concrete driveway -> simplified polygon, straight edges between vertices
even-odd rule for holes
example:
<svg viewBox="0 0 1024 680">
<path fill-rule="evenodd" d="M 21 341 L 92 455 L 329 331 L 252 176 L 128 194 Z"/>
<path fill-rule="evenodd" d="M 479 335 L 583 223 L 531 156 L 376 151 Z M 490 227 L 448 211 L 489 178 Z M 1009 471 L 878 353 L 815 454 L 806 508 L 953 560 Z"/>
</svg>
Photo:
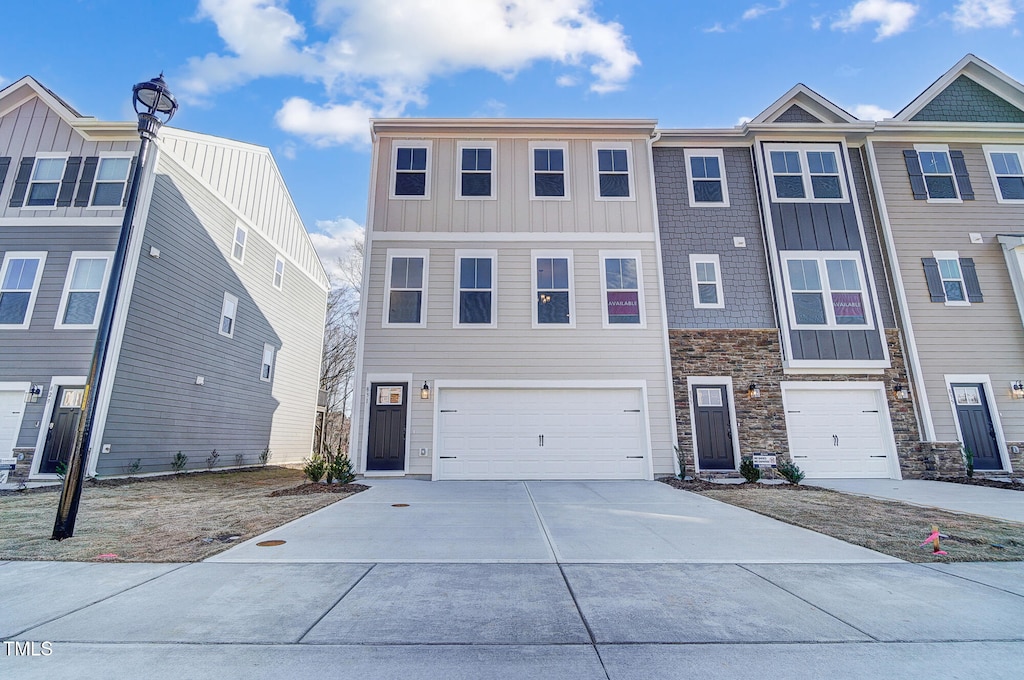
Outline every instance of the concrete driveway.
<svg viewBox="0 0 1024 680">
<path fill-rule="evenodd" d="M 371 480 L 372 488 L 251 540 L 207 560 L 211 562 L 300 562 L 559 563 L 830 563 L 897 562 L 894 558 L 656 482 L 630 481 L 584 482 L 435 482 L 404 480 Z M 260 548 L 259 541 L 284 540 L 284 545 Z"/>
</svg>

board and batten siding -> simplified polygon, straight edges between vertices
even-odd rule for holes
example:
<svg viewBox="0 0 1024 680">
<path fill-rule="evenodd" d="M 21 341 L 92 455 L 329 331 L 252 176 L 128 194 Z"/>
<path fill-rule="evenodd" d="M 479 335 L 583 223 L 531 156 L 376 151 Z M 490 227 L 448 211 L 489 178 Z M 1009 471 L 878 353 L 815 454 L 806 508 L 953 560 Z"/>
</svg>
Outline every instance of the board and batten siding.
<svg viewBox="0 0 1024 680">
<path fill-rule="evenodd" d="M 1024 402 L 1010 398 L 1009 384 L 1024 377 L 1024 328 L 997 234 L 1024 234 L 1024 213 L 1018 205 L 998 203 L 980 144 L 949 142 L 950 149 L 963 151 L 976 200 L 959 203 L 931 203 L 913 198 L 903 151 L 914 148 L 912 142 L 875 142 L 873 146 L 916 341 L 937 441 L 956 441 L 956 429 L 943 376 L 947 374 L 989 374 L 1007 441 L 1024 441 Z M 921 261 L 935 251 L 957 251 L 960 257 L 973 257 L 984 301 L 966 306 L 951 306 L 931 302 Z M 982 234 L 983 244 L 971 243 L 970 232 Z"/>
</svg>

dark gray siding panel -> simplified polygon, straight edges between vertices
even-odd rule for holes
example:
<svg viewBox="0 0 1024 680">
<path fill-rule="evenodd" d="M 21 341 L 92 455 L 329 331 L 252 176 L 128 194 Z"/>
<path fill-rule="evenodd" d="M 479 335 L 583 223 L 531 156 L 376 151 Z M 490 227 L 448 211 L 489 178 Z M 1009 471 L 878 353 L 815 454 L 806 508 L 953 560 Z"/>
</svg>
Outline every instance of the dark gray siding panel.
<svg viewBox="0 0 1024 680">
<path fill-rule="evenodd" d="M 874 274 L 874 283 L 884 328 L 896 328 L 892 299 L 886 274 L 886 263 L 883 259 L 880 233 L 878 226 L 879 222 L 867 179 L 866 166 L 861 149 L 849 149 L 854 186 L 864 230 L 866 251 Z"/>
<path fill-rule="evenodd" d="M 855 210 L 852 203 L 773 203 L 771 208 L 777 244 L 780 250 L 860 250 L 860 239 Z"/>
<path fill-rule="evenodd" d="M 1004 122 L 1019 123 L 1024 122 L 1024 112 L 965 75 L 961 75 L 939 94 L 914 117 L 914 121 L 988 122 Z"/>
<path fill-rule="evenodd" d="M 791 330 L 790 336 L 794 360 L 883 360 L 885 356 L 879 330 Z"/>
<path fill-rule="evenodd" d="M 802 123 L 819 123 L 823 122 L 797 104 L 793 104 L 784 112 L 777 117 L 774 122 L 778 122 L 783 123 L 787 122 Z"/>
<path fill-rule="evenodd" d="M 771 289 L 764 255 L 763 234 L 749 148 L 727 148 L 723 150 L 731 207 L 690 208 L 689 203 L 684 149 L 657 146 L 653 153 L 669 328 L 775 328 Z M 725 309 L 698 309 L 694 307 L 689 261 L 690 253 L 718 255 L 721 262 Z M 746 248 L 735 248 L 733 237 L 745 237 Z"/>
</svg>

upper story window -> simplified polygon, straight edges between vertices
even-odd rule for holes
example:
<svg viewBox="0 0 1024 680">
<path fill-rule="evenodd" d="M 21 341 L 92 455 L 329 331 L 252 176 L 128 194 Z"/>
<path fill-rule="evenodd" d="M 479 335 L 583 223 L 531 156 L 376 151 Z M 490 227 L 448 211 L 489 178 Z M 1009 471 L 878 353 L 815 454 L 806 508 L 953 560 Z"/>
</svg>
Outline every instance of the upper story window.
<svg viewBox="0 0 1024 680">
<path fill-rule="evenodd" d="M 595 144 L 594 149 L 596 160 L 596 199 L 601 200 L 629 200 L 633 198 L 633 180 L 631 170 L 631 156 L 630 147 L 623 145 L 617 145 Z"/>
<path fill-rule="evenodd" d="M 949 203 L 958 203 L 964 200 L 974 200 L 974 194 L 962 151 L 949 149 L 947 145 L 925 145 L 919 144 L 912 150 L 904 150 L 904 157 L 914 198 L 930 202 Z"/>
<path fill-rule="evenodd" d="M 535 302 L 533 310 L 533 327 L 553 325 L 575 327 L 572 253 L 567 251 L 535 251 L 532 255 L 533 262 L 532 281 L 535 294 Z"/>
<path fill-rule="evenodd" d="M 530 144 L 532 181 L 531 186 L 531 199 L 569 199 L 569 194 L 567 180 L 566 159 L 568 152 L 568 146 L 563 143 L 542 142 Z"/>
<path fill-rule="evenodd" d="M 691 207 L 729 206 L 728 188 L 726 183 L 723 150 L 687 149 L 684 152 L 688 175 L 689 203 Z"/>
<path fill-rule="evenodd" d="M 491 143 L 459 143 L 459 198 L 494 198 L 494 167 L 495 145 Z"/>
<path fill-rule="evenodd" d="M 58 312 L 55 328 L 60 329 L 78 328 L 89 329 L 97 327 L 101 301 L 105 293 L 108 276 L 108 270 L 112 257 L 111 253 L 77 252 L 72 255 Z"/>
<path fill-rule="evenodd" d="M 958 199 L 952 168 L 947 151 L 934 150 L 918 152 L 929 199 Z"/>
<path fill-rule="evenodd" d="M 645 325 L 641 284 L 642 278 L 640 271 L 640 255 L 637 251 L 619 252 L 602 252 L 599 255 L 602 262 L 602 281 L 604 301 L 603 320 L 605 327 L 637 326 L 641 327 Z"/>
<path fill-rule="evenodd" d="M 789 318 L 793 329 L 807 329 L 848 328 L 852 326 L 873 327 L 872 316 L 868 310 L 866 289 L 859 253 L 832 251 L 781 252 L 786 287 L 789 300 Z"/>
<path fill-rule="evenodd" d="M 1001 203 L 1015 203 L 1024 202 L 1024 147 L 1002 146 L 984 146 L 989 169 L 995 186 L 997 200 Z"/>
<path fill-rule="evenodd" d="M 56 158 L 52 157 L 37 157 L 33 167 L 25 205 L 29 207 L 51 207 L 56 205 L 59 191 L 64 172 L 67 159 L 63 157 Z"/>
<path fill-rule="evenodd" d="M 838 145 L 798 146 L 785 144 L 769 144 L 765 146 L 771 175 L 770 192 L 773 200 L 783 202 L 813 201 L 820 202 L 837 202 L 846 200 L 846 184 L 842 172 Z"/>
<path fill-rule="evenodd" d="M 245 226 L 238 222 L 235 228 L 232 249 L 232 258 L 240 263 L 244 263 L 244 258 L 248 232 Z"/>
<path fill-rule="evenodd" d="M 32 313 L 46 256 L 45 252 L 7 252 L 0 270 L 0 328 L 8 329 L 12 328 L 25 329 L 29 327 Z"/>
<path fill-rule="evenodd" d="M 428 262 L 427 251 L 388 250 L 386 277 L 388 285 L 387 293 L 385 297 L 384 326 L 425 326 L 426 275 Z"/>
<path fill-rule="evenodd" d="M 392 188 L 391 197 L 396 198 L 429 198 L 430 188 L 429 166 L 431 146 L 429 142 L 421 141 L 395 141 L 393 149 L 392 173 L 391 182 Z"/>
<path fill-rule="evenodd" d="M 131 165 L 131 157 L 100 157 L 98 163 L 95 176 L 91 205 L 96 207 L 121 206 L 128 182 Z"/>
<path fill-rule="evenodd" d="M 724 308 L 724 301 L 719 256 L 715 254 L 690 254 L 693 300 L 695 308 Z"/>
<path fill-rule="evenodd" d="M 276 255 L 273 276 L 273 287 L 281 291 L 283 284 L 283 280 L 285 268 L 285 260 L 280 255 Z"/>
<path fill-rule="evenodd" d="M 233 333 L 235 329 L 238 306 L 238 298 L 225 291 L 223 299 L 219 327 L 219 334 L 228 337 L 233 337 Z"/>
<path fill-rule="evenodd" d="M 495 271 L 496 253 L 492 251 L 456 251 L 456 260 L 457 266 L 456 275 L 458 283 L 455 304 L 456 315 L 455 322 L 457 326 L 496 327 L 496 316 L 494 312 L 495 292 Z"/>
<path fill-rule="evenodd" d="M 957 251 L 934 251 L 931 258 L 921 258 L 931 302 L 943 302 L 948 306 L 967 306 L 972 303 L 984 301 L 973 258 L 961 258 Z"/>
<path fill-rule="evenodd" d="M 264 344 L 261 367 L 260 380 L 266 382 L 270 382 L 272 378 L 274 365 L 275 349 L 273 345 L 268 344 Z"/>
</svg>

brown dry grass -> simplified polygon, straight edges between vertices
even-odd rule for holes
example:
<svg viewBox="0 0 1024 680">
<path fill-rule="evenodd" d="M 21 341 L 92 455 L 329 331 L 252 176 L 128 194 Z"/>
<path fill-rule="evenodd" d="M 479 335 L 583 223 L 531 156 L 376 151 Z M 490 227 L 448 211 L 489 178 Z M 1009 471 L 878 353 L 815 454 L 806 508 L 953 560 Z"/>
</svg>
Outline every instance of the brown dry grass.
<svg viewBox="0 0 1024 680">
<path fill-rule="evenodd" d="M 672 485 L 727 503 L 911 562 L 1012 561 L 1024 560 L 1024 524 L 921 507 L 893 501 L 879 500 L 809 487 L 754 485 L 698 485 L 688 488 L 686 483 L 670 480 Z M 931 532 L 934 524 L 948 537 L 941 540 L 941 546 L 948 556 L 933 555 L 931 546 L 919 547 Z"/>
<path fill-rule="evenodd" d="M 339 493 L 270 497 L 272 491 L 294 487 L 305 481 L 300 470 L 268 467 L 242 471 L 188 474 L 170 477 L 91 483 L 84 487 L 74 537 L 60 542 L 50 540 L 59 496 L 56 491 L 0 495 L 0 560 L 40 560 L 97 561 L 100 554 L 116 554 L 119 558 L 100 561 L 149 562 L 197 562 L 261 533 L 347 497 L 350 493 Z"/>
</svg>

